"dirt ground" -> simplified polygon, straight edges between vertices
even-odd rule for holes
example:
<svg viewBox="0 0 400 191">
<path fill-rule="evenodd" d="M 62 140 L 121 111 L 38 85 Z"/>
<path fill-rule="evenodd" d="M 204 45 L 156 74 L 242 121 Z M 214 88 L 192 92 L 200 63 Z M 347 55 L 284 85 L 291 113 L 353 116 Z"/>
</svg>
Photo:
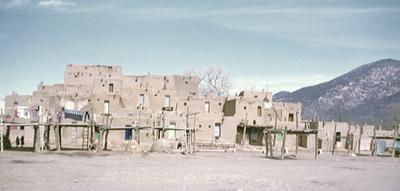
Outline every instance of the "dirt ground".
<svg viewBox="0 0 400 191">
<path fill-rule="evenodd" d="M 302 152 L 297 160 L 289 159 L 285 160 L 265 159 L 262 152 L 238 152 L 234 153 L 214 152 L 199 152 L 192 155 L 170 154 L 106 152 L 100 153 L 81 152 L 75 151 L 52 152 L 37 154 L 26 152 L 8 151 L 0 154 L 0 190 L 152 190 L 343 190 L 400 190 L 400 158 L 363 156 L 351 157 L 340 154 L 333 156 L 326 154 L 314 162 L 312 153 Z"/>
</svg>

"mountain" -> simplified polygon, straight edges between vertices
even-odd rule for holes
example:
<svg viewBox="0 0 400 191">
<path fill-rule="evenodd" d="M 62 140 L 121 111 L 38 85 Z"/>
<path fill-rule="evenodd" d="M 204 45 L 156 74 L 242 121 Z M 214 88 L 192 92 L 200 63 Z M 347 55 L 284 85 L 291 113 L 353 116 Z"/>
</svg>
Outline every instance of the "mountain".
<svg viewBox="0 0 400 191">
<path fill-rule="evenodd" d="M 276 92 L 273 96 L 273 99 L 278 98 L 284 98 L 289 96 L 290 94 L 290 92 L 288 91 L 281 91 L 277 93 Z"/>
<path fill-rule="evenodd" d="M 355 122 L 363 122 L 377 124 L 383 122 L 387 125 L 393 124 L 394 112 L 398 112 L 397 118 L 400 118 L 400 61 L 392 59 L 385 59 L 361 66 L 353 70 L 330 81 L 316 85 L 303 88 L 293 92 L 281 92 L 274 94 L 273 101 L 298 102 L 302 102 L 303 115 L 304 119 L 310 119 L 317 117 L 321 120 L 338 120 L 340 115 L 340 121 Z"/>
</svg>

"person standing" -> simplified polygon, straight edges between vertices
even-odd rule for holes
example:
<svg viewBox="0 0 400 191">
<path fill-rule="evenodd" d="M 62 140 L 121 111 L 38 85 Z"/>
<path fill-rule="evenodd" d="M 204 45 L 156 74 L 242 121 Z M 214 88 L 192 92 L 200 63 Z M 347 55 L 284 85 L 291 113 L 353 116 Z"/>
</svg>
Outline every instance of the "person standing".
<svg viewBox="0 0 400 191">
<path fill-rule="evenodd" d="M 19 147 L 20 143 L 19 137 L 17 135 L 16 141 L 17 149 Z"/>
<path fill-rule="evenodd" d="M 24 145 L 24 136 L 21 136 L 20 143 L 21 141 L 21 149 Z"/>
</svg>

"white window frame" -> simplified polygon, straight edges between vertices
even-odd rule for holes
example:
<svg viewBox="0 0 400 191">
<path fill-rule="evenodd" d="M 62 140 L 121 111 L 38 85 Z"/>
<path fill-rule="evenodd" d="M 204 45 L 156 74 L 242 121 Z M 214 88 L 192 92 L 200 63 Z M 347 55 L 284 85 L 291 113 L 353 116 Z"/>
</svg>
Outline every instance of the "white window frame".
<svg viewBox="0 0 400 191">
<path fill-rule="evenodd" d="M 169 95 L 165 95 L 164 100 L 164 107 L 171 107 L 171 96 Z"/>
<path fill-rule="evenodd" d="M 204 105 L 205 109 L 204 107 L 206 113 L 210 113 L 211 111 L 211 109 L 210 106 L 211 108 L 210 104 L 211 106 L 210 101 L 206 101 Z"/>
<path fill-rule="evenodd" d="M 110 108 L 110 104 L 109 100 L 105 100 L 104 103 L 104 112 L 105 114 L 109 114 Z"/>
<path fill-rule="evenodd" d="M 213 134 L 215 139 L 219 139 L 220 138 L 222 133 L 221 134 L 222 128 L 222 124 L 220 123 L 215 123 L 214 125 Z M 217 133 L 216 129 L 218 128 L 218 135 L 215 133 Z"/>
<path fill-rule="evenodd" d="M 144 105 L 145 101 L 145 95 L 144 94 L 140 94 L 139 97 L 139 105 L 142 106 Z"/>
</svg>

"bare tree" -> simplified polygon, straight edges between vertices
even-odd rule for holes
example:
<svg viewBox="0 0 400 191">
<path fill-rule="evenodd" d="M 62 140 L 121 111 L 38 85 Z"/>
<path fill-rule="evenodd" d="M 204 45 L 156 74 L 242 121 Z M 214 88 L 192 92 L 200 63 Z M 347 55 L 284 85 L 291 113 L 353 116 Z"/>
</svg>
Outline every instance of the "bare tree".
<svg viewBox="0 0 400 191">
<path fill-rule="evenodd" d="M 190 67 L 186 69 L 183 74 L 184 76 L 197 77 L 200 79 L 201 75 L 202 76 L 200 72 L 194 67 Z"/>
<path fill-rule="evenodd" d="M 230 75 L 227 71 L 215 66 L 209 66 L 204 72 L 200 72 L 194 68 L 190 68 L 185 71 L 183 75 L 190 76 L 195 76 L 199 77 L 200 83 L 200 93 L 203 95 L 207 95 L 224 96 L 228 95 L 231 87 Z"/>
</svg>

